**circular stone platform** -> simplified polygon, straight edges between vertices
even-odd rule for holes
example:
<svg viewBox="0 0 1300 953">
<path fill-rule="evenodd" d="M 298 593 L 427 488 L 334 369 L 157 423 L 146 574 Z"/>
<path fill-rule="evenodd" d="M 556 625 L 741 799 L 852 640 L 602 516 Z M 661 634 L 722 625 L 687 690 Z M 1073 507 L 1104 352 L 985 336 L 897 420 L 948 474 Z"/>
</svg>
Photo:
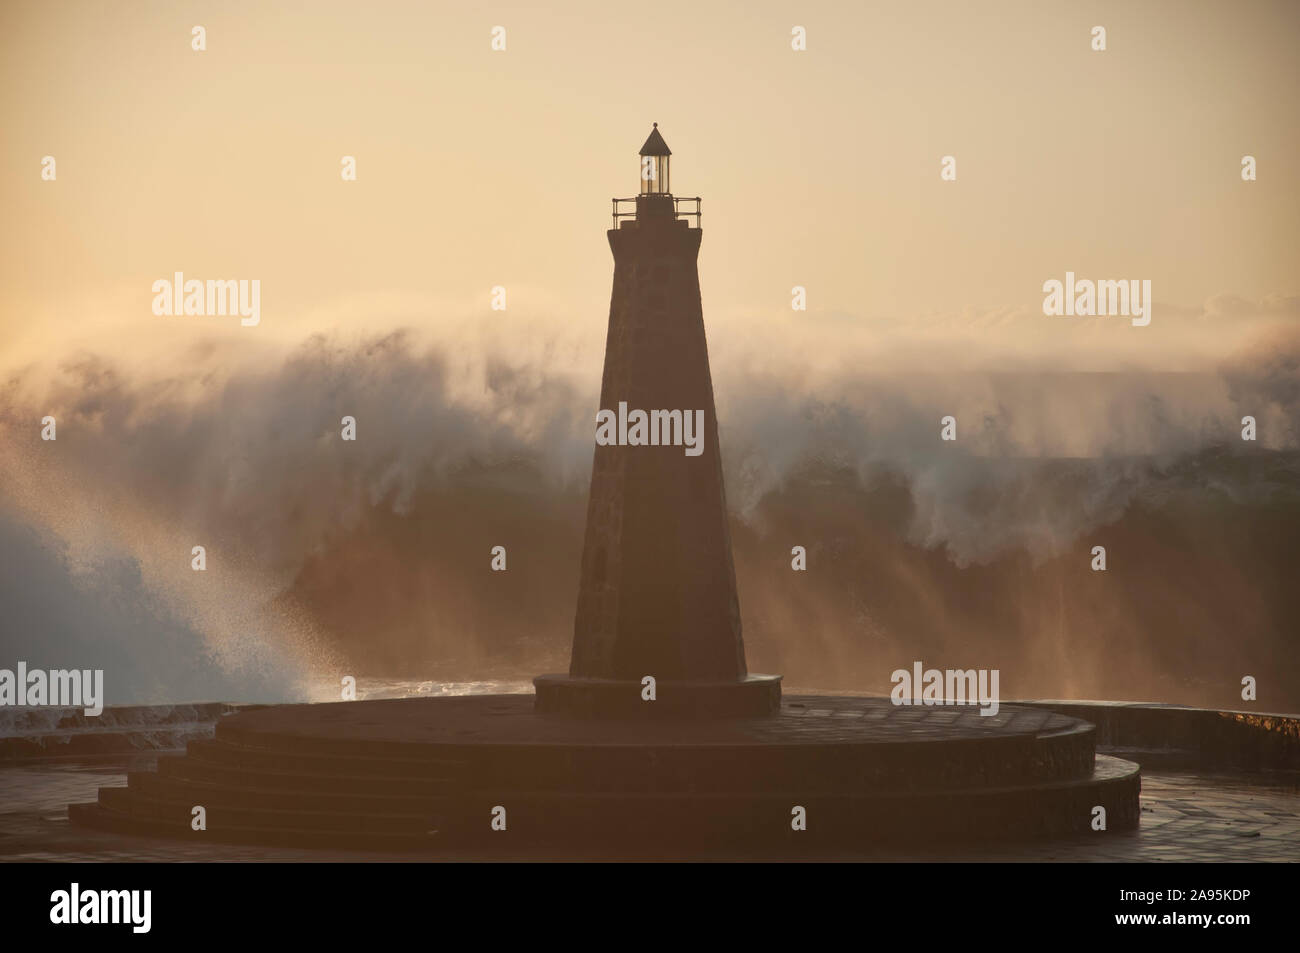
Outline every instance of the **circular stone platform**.
<svg viewBox="0 0 1300 953">
<path fill-rule="evenodd" d="M 781 700 L 781 676 L 752 674 L 730 681 L 656 681 L 654 702 L 648 702 L 643 696 L 644 687 L 641 681 L 582 677 L 563 674 L 547 674 L 533 678 L 537 711 L 545 713 L 565 714 L 589 718 L 727 718 L 764 716 L 779 712 Z"/>
<path fill-rule="evenodd" d="M 897 707 L 885 699 L 790 695 L 772 717 L 706 721 L 660 720 L 608 722 L 537 713 L 532 695 L 493 695 L 276 706 L 243 711 L 218 721 L 214 740 L 190 743 L 186 755 L 160 758 L 157 773 L 130 773 L 127 788 L 102 788 L 98 805 L 73 805 L 72 819 L 103 828 L 247 842 L 389 848 L 434 848 L 443 843 L 545 840 L 572 843 L 637 839 L 745 843 L 781 838 L 836 843 L 1048 835 L 1089 830 L 1095 806 L 1106 807 L 1109 831 L 1130 829 L 1138 823 L 1138 766 L 1094 754 L 1095 729 L 1084 721 L 1044 711 L 1006 706 L 989 718 L 974 707 Z M 192 807 L 206 809 L 207 831 L 191 831 Z M 496 808 L 505 808 L 506 831 L 491 827 Z M 807 815 L 806 831 L 791 829 L 798 807 Z"/>
</svg>

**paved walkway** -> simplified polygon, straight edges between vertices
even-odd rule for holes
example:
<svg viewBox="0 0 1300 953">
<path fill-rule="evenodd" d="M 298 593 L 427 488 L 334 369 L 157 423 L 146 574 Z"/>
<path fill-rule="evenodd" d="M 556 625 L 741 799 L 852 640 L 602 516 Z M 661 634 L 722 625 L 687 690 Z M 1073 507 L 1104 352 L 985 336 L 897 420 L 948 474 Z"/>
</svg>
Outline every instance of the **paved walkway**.
<svg viewBox="0 0 1300 953">
<path fill-rule="evenodd" d="M 766 851 L 749 854 L 711 851 L 687 858 L 669 853 L 590 852 L 543 850 L 455 851 L 418 857 L 358 852 L 249 847 L 219 844 L 200 847 L 191 842 L 122 836 L 76 828 L 67 821 L 66 804 L 95 800 L 98 787 L 125 783 L 126 762 L 118 758 L 92 762 L 50 762 L 0 765 L 0 861 L 230 861 L 469 860 L 730 860 L 925 861 L 1092 862 L 1209 861 L 1252 862 L 1300 861 L 1300 780 L 1293 776 L 1216 776 L 1157 769 L 1144 770 L 1141 830 L 1127 834 L 1100 834 L 1053 842 L 865 851 L 822 851 L 797 857 L 785 852 Z M 153 759 L 145 754 L 130 765 L 138 769 L 150 767 Z"/>
</svg>

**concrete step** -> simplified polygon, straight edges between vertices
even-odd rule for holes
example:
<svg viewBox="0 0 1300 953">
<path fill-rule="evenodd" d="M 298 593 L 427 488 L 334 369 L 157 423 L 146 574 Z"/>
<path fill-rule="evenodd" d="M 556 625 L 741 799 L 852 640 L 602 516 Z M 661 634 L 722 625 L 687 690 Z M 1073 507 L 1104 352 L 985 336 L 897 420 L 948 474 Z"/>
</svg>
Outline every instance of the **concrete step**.
<svg viewBox="0 0 1300 953">
<path fill-rule="evenodd" d="M 240 785 L 188 779 L 146 771 L 128 773 L 128 790 L 145 798 L 233 808 L 267 808 L 279 810 L 307 810 L 339 813 L 420 814 L 436 811 L 439 804 L 447 804 L 448 798 L 441 795 L 406 795 L 341 793 L 328 789 L 296 790 L 248 787 Z"/>
<path fill-rule="evenodd" d="M 205 835 L 251 843 L 310 843 L 315 846 L 385 849 L 404 837 L 408 846 L 534 842 L 574 845 L 596 842 L 720 844 L 778 841 L 850 844 L 1029 838 L 1085 833 L 1097 836 L 1134 829 L 1139 819 L 1139 768 L 1133 763 L 1100 755 L 1090 778 L 1000 787 L 916 793 L 806 793 L 797 790 L 698 794 L 658 793 L 465 792 L 462 797 L 427 802 L 425 809 L 412 811 L 409 799 L 316 800 L 297 805 L 284 800 L 300 796 L 280 791 L 228 790 L 188 785 L 162 777 L 149 782 L 134 776 L 131 788 L 101 788 L 99 809 L 86 821 L 84 808 L 70 814 L 73 819 L 124 832 L 161 832 L 189 838 Z M 191 807 L 207 794 L 207 832 L 190 830 Z M 796 832 L 790 825 L 796 805 L 805 809 L 808 829 Z M 493 808 L 506 808 L 507 830 L 492 830 Z M 1093 831 L 1094 807 L 1105 807 L 1107 831 Z"/>
<path fill-rule="evenodd" d="M 991 718 L 972 706 L 894 706 L 888 699 L 829 696 L 790 696 L 776 716 L 746 719 L 606 721 L 539 714 L 530 695 L 501 695 L 365 701 L 333 704 L 277 706 L 227 717 L 217 725 L 216 739 L 236 746 L 333 758 L 366 758 L 464 762 L 478 785 L 615 791 L 730 790 L 740 785 L 766 789 L 782 783 L 821 784 L 829 791 L 865 786 L 877 790 L 923 790 L 1087 777 L 1093 769 L 1095 730 L 1092 724 L 1045 711 L 1005 706 Z"/>
<path fill-rule="evenodd" d="M 435 832 L 412 834 L 371 831 L 359 834 L 347 832 L 293 828 L 274 830 L 251 828 L 225 827 L 199 832 L 191 830 L 188 819 L 182 822 L 130 815 L 109 809 L 98 803 L 69 804 L 68 812 L 71 822 L 91 829 L 134 836 L 149 836 L 189 840 L 197 844 L 211 842 L 319 849 L 373 850 L 391 852 L 428 851 L 440 845 L 442 838 Z"/>
<path fill-rule="evenodd" d="M 466 768 L 463 762 L 428 758 L 368 757 L 356 755 L 302 752 L 287 746 L 274 748 L 256 747 L 221 740 L 205 739 L 190 742 L 185 752 L 195 760 L 247 769 L 326 776 L 341 775 L 442 779 L 462 776 Z"/>
<path fill-rule="evenodd" d="M 1040 837 L 1092 832 L 1094 806 L 1105 807 L 1107 832 L 1134 830 L 1139 822 L 1140 769 L 1136 763 L 1099 755 L 1093 772 L 1088 778 L 942 791 L 813 793 L 798 790 L 724 793 L 647 793 L 479 792 L 466 797 L 458 818 L 468 820 L 468 830 L 449 816 L 448 837 L 489 830 L 492 807 L 499 804 L 507 808 L 508 829 L 515 838 L 548 841 L 588 838 L 636 840 L 685 839 L 695 842 L 732 842 L 789 836 L 843 843 L 929 841 L 939 836 L 966 839 Z M 797 833 L 790 828 L 795 806 L 806 809 L 808 830 Z"/>
<path fill-rule="evenodd" d="M 327 831 L 358 835 L 371 833 L 425 836 L 445 823 L 431 810 L 421 813 L 371 813 L 333 812 L 298 809 L 277 809 L 263 806 L 249 808 L 218 805 L 205 805 L 207 830 L 227 829 L 276 830 L 286 829 Z M 188 800 L 163 800 L 143 795 L 141 791 L 118 788 L 100 788 L 99 803 L 104 809 L 124 815 L 182 825 L 189 831 L 192 822 L 194 802 Z"/>
<path fill-rule="evenodd" d="M 167 777 L 226 786 L 285 791 L 310 792 L 323 791 L 337 794 L 431 796 L 448 793 L 462 787 L 459 779 L 407 777 L 382 774 L 374 775 L 353 775 L 325 774 L 236 767 L 178 755 L 158 757 L 158 772 Z"/>
</svg>

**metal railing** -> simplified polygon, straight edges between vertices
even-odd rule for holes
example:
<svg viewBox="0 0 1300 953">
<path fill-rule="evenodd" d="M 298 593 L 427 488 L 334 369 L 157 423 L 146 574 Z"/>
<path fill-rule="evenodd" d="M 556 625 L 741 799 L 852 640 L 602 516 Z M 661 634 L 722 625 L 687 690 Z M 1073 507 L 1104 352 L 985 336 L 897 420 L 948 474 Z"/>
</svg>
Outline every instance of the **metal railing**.
<svg viewBox="0 0 1300 953">
<path fill-rule="evenodd" d="M 673 199 L 674 213 L 674 218 L 694 220 L 694 227 L 701 228 L 702 207 L 702 197 L 685 197 L 669 196 Z M 636 216 L 636 207 L 637 197 L 629 198 L 612 198 L 613 228 L 618 229 L 622 220 L 634 220 Z M 631 211 L 624 211 L 620 209 L 620 203 L 628 203 L 631 207 Z M 692 207 L 682 207 L 686 203 L 694 203 Z"/>
</svg>

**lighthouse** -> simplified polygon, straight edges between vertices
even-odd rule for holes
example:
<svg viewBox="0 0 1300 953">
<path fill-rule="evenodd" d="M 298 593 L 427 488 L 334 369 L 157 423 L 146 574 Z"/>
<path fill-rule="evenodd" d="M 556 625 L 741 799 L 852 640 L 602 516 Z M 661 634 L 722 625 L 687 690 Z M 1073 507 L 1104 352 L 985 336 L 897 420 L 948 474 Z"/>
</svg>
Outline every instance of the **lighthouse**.
<svg viewBox="0 0 1300 953">
<path fill-rule="evenodd" d="M 700 197 L 676 197 L 670 190 L 670 151 L 656 123 L 639 152 L 637 196 L 613 200 L 613 226 L 607 233 L 614 270 L 598 419 L 619 416 L 619 440 L 596 441 L 569 674 L 535 678 L 537 710 L 575 715 L 732 717 L 768 714 L 780 708 L 780 678 L 747 672 L 724 490 L 717 421 L 702 310 L 697 260 L 702 238 Z M 673 431 L 696 421 L 698 453 L 683 453 Z"/>
</svg>

